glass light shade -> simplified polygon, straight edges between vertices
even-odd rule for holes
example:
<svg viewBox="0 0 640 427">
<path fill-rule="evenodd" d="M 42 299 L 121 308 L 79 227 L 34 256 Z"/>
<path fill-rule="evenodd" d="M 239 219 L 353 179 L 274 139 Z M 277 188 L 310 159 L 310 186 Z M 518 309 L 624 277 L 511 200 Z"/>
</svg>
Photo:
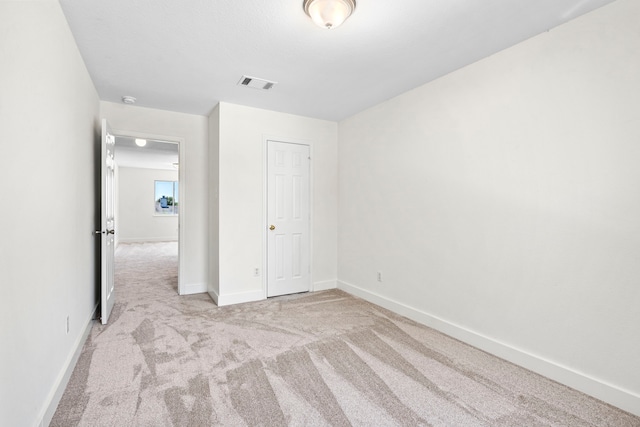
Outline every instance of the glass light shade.
<svg viewBox="0 0 640 427">
<path fill-rule="evenodd" d="M 138 145 L 140 147 L 144 147 L 147 143 L 146 139 L 142 139 L 136 138 L 135 141 L 136 145 Z"/>
<path fill-rule="evenodd" d="M 355 8 L 355 0 L 305 0 L 304 5 L 304 10 L 318 26 L 329 29 L 337 27 L 343 23 L 352 13 Z"/>
</svg>

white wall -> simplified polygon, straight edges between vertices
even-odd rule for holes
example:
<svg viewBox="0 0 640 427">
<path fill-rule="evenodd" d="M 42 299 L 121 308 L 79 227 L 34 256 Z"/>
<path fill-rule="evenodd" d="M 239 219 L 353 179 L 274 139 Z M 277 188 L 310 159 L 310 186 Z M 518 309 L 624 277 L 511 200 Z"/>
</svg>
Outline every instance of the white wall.
<svg viewBox="0 0 640 427">
<path fill-rule="evenodd" d="M 185 157 L 179 167 L 184 170 L 183 190 L 180 195 L 182 206 L 182 222 L 184 229 L 180 231 L 184 240 L 184 251 L 180 253 L 182 267 L 181 272 L 181 288 L 188 293 L 206 292 L 208 275 L 208 230 L 208 174 L 207 170 L 208 162 L 208 140 L 207 117 L 100 101 L 100 116 L 106 118 L 115 132 L 125 135 L 140 135 L 155 136 L 165 140 L 184 140 L 183 148 Z"/>
<path fill-rule="evenodd" d="M 337 245 L 337 123 L 220 102 L 217 110 L 219 129 L 218 149 L 219 179 L 219 238 L 218 242 L 219 258 L 219 294 L 212 293 L 212 297 L 221 305 L 264 298 L 263 277 L 253 277 L 254 268 L 258 266 L 263 274 L 264 245 L 263 240 L 265 227 L 263 215 L 264 193 L 264 137 L 268 136 L 310 141 L 312 149 L 312 207 L 312 278 L 314 289 L 335 287 L 337 275 L 336 251 Z"/>
<path fill-rule="evenodd" d="M 94 162 L 97 145 L 98 98 L 58 3 L 54 1 L 0 2 L 0 140 L 3 163 L 0 173 L 3 201 L 0 225 L 0 404 L 0 424 L 8 426 L 34 426 L 51 417 L 60 396 L 55 394 L 60 384 L 64 385 L 64 375 L 91 319 L 96 303 L 96 237 L 92 234 L 96 226 Z M 66 317 L 70 318 L 70 333 L 66 333 Z"/>
<path fill-rule="evenodd" d="M 453 335 L 588 392 L 625 409 L 640 414 L 640 309 L 640 143 L 640 24 L 640 1 L 620 0 L 597 11 L 354 116 L 339 124 L 339 286 L 440 328 Z M 376 271 L 383 273 L 383 282 L 377 282 Z"/>
<path fill-rule="evenodd" d="M 178 171 L 125 167 L 119 167 L 118 180 L 118 203 L 117 232 L 119 236 L 119 242 L 145 242 L 178 240 L 178 217 L 174 215 L 156 215 L 154 201 L 155 181 L 178 181 Z"/>
</svg>

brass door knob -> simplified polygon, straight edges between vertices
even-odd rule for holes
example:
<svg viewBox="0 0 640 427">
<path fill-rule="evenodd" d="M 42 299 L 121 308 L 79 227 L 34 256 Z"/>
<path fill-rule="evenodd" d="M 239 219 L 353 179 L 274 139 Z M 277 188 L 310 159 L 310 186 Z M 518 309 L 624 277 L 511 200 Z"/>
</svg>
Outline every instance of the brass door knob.
<svg viewBox="0 0 640 427">
<path fill-rule="evenodd" d="M 273 231 L 273 229 L 274 231 L 276 227 L 273 225 L 272 225 L 268 228 Z"/>
</svg>

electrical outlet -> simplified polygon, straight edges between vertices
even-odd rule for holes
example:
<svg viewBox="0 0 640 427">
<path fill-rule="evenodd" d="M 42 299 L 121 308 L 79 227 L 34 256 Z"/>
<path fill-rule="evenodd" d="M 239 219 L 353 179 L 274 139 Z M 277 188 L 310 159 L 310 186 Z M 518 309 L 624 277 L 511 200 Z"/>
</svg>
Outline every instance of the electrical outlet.
<svg viewBox="0 0 640 427">
<path fill-rule="evenodd" d="M 377 280 L 378 282 L 382 282 L 383 281 L 382 278 L 382 274 L 381 272 L 377 272 Z"/>
<path fill-rule="evenodd" d="M 69 334 L 70 330 L 70 321 L 69 314 L 66 318 L 66 334 Z"/>
<path fill-rule="evenodd" d="M 255 267 L 254 270 L 254 277 L 259 277 L 260 273 L 260 269 L 257 267 Z"/>
</svg>

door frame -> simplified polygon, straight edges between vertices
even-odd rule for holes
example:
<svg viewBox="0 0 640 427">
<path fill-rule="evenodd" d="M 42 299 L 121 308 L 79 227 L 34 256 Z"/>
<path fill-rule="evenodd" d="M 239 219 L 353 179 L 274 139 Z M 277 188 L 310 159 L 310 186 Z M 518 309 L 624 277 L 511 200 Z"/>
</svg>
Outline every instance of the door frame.
<svg viewBox="0 0 640 427">
<path fill-rule="evenodd" d="M 180 203 L 180 209 L 178 217 L 178 295 L 185 295 L 186 291 L 183 278 L 183 274 L 185 270 L 183 257 L 184 251 L 184 238 L 185 216 L 188 198 L 186 180 L 186 171 L 185 152 L 186 146 L 184 138 L 175 136 L 171 136 L 142 132 L 117 129 L 112 129 L 113 136 L 124 137 L 130 137 L 161 141 L 178 144 L 178 161 L 179 163 L 178 172 Z"/>
<path fill-rule="evenodd" d="M 313 292 L 314 288 L 313 248 L 314 202 L 314 145 L 313 141 L 294 138 L 284 137 L 269 135 L 263 135 L 262 140 L 262 148 L 263 186 L 262 219 L 261 223 L 262 227 L 262 263 L 260 276 L 262 284 L 263 299 L 267 299 L 267 293 L 268 277 L 267 273 L 268 257 L 268 189 L 268 141 L 309 146 L 310 155 L 309 168 L 309 266 L 310 270 L 309 277 L 309 292 Z"/>
</svg>

